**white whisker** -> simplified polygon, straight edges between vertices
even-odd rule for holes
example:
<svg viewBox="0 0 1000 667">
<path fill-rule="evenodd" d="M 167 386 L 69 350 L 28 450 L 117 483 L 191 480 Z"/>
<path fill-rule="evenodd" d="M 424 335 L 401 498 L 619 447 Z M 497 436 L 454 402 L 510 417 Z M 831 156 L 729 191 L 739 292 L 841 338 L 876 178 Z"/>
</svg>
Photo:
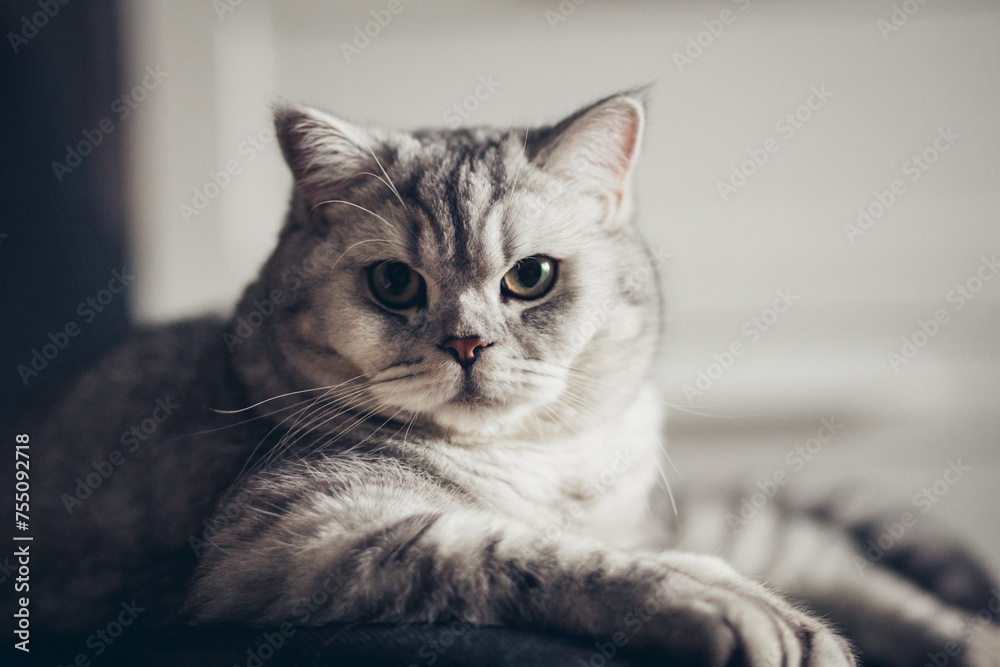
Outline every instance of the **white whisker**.
<svg viewBox="0 0 1000 667">
<path fill-rule="evenodd" d="M 357 204 L 344 200 L 327 200 L 318 203 L 310 209 L 310 213 L 320 206 L 339 203 L 349 205 L 368 213 L 382 222 L 391 229 L 397 229 L 384 218 L 371 210 Z"/>
<path fill-rule="evenodd" d="M 388 187 L 393 193 L 404 207 L 405 209 L 407 205 L 403 201 L 394 185 L 388 180 L 388 175 L 384 178 L 381 177 L 371 172 L 361 172 L 355 176 L 365 175 L 374 177 Z M 383 167 L 379 162 L 379 168 Z M 383 168 L 383 175 L 385 172 Z M 373 152 L 372 155 L 375 157 Z M 378 163 L 377 157 L 376 162 Z M 369 150 L 371 152 L 370 147 Z"/>
<path fill-rule="evenodd" d="M 401 197 L 398 191 L 388 175 L 382 164 L 369 144 L 364 139 L 359 137 L 359 138 L 365 145 L 365 147 L 372 156 L 386 180 L 386 183 L 390 188 L 402 205 L 406 208 L 406 206 Z"/>
</svg>

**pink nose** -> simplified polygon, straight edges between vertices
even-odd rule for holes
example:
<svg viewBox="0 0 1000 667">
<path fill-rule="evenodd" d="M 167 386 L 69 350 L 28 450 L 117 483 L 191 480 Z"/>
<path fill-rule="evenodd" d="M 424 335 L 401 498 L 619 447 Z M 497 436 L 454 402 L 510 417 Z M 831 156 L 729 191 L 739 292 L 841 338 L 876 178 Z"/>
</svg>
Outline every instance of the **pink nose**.
<svg viewBox="0 0 1000 667">
<path fill-rule="evenodd" d="M 464 368 L 470 367 L 476 360 L 479 356 L 482 350 L 490 345 L 477 336 L 472 337 L 447 339 L 440 347 L 442 349 L 452 354 L 460 365 Z"/>
</svg>

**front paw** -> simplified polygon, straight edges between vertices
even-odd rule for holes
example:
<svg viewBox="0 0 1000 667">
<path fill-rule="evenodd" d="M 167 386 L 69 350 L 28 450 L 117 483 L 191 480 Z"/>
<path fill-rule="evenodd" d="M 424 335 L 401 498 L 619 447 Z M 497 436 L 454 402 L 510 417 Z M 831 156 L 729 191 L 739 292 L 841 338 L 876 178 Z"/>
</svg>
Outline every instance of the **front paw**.
<svg viewBox="0 0 1000 667">
<path fill-rule="evenodd" d="M 796 609 L 778 596 L 749 580 L 706 581 L 691 574 L 674 570 L 667 577 L 658 597 L 647 603 L 649 622 L 643 633 L 649 648 L 670 658 L 700 665 L 762 667 L 767 666 L 852 667 L 856 665 L 853 652 L 848 644 L 820 621 Z"/>
</svg>

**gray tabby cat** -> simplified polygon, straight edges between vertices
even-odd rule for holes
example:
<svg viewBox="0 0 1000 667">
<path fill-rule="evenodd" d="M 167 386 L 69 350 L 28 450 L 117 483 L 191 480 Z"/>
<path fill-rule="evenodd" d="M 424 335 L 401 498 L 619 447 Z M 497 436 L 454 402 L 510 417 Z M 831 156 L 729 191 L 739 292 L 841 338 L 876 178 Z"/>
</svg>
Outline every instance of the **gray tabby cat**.
<svg viewBox="0 0 1000 667">
<path fill-rule="evenodd" d="M 708 554 L 736 540 L 762 540 L 759 529 L 719 538 L 720 496 L 681 503 L 702 530 L 673 531 L 660 475 L 661 407 L 648 375 L 662 324 L 654 261 L 633 223 L 630 178 L 640 146 L 645 112 L 637 95 L 609 96 L 548 128 L 400 132 L 366 129 L 309 108 L 282 108 L 275 114 L 278 137 L 296 184 L 277 248 L 226 324 L 205 319 L 143 332 L 67 389 L 31 434 L 41 457 L 33 477 L 49 487 L 38 498 L 50 540 L 40 542 L 35 619 L 59 630 L 88 628 L 133 597 L 156 622 L 295 624 L 462 621 L 564 632 L 707 665 L 854 665 L 853 649 L 824 622 Z M 756 549 L 787 550 L 787 558 L 744 559 L 747 573 L 767 580 L 848 630 L 864 655 L 890 665 L 911 665 L 955 642 L 949 665 L 1000 665 L 1000 633 L 934 593 L 937 579 L 919 585 L 881 566 L 856 574 L 857 537 L 802 510 L 783 510 Z M 979 573 L 948 553 L 934 561 L 952 574 Z"/>
</svg>

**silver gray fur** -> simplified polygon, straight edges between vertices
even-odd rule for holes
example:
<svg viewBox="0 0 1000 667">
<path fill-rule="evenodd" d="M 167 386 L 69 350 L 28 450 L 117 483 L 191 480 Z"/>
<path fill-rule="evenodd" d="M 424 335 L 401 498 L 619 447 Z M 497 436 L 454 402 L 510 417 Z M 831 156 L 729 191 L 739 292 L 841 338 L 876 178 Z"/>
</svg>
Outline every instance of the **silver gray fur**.
<svg viewBox="0 0 1000 667">
<path fill-rule="evenodd" d="M 153 621 L 323 624 L 350 621 L 427 622 L 452 620 L 554 630 L 604 641 L 624 632 L 629 646 L 711 665 L 854 665 L 852 649 L 823 622 L 714 557 L 682 551 L 712 552 L 727 542 L 709 529 L 728 512 L 724 495 L 690 496 L 681 509 L 707 530 L 674 533 L 660 476 L 662 417 L 649 374 L 662 323 L 654 260 L 633 224 L 630 176 L 640 148 L 644 117 L 641 95 L 627 93 L 606 98 L 547 128 L 400 131 L 368 130 L 313 109 L 290 107 L 276 111 L 277 135 L 296 180 L 288 216 L 276 250 L 226 323 L 205 319 L 144 332 L 66 389 L 31 433 L 40 455 L 33 477 L 46 485 L 36 500 L 45 534 L 62 536 L 39 546 L 36 620 L 60 631 L 88 628 L 124 600 L 137 599 Z M 910 665 L 952 640 L 962 645 L 951 665 L 1000 666 L 1000 633 L 993 625 L 966 633 L 967 614 L 935 594 L 933 579 L 918 584 L 881 565 L 855 574 L 865 517 L 839 522 L 836 508 L 775 507 L 771 531 L 745 531 L 740 540 L 765 540 L 772 557 L 743 566 L 847 629 L 864 654 L 891 665 Z M 181 406 L 70 514 L 65 496 L 166 396 Z M 426 279 L 425 306 L 396 313 L 377 303 L 369 288 L 366 268 L 385 259 L 406 262 Z M 534 302 L 505 298 L 499 281 L 515 262 L 539 253 L 559 260 L 554 290 Z M 472 336 L 490 344 L 467 369 L 441 347 L 443 340 Z M 938 559 L 942 577 L 980 571 L 950 553 Z"/>
</svg>

